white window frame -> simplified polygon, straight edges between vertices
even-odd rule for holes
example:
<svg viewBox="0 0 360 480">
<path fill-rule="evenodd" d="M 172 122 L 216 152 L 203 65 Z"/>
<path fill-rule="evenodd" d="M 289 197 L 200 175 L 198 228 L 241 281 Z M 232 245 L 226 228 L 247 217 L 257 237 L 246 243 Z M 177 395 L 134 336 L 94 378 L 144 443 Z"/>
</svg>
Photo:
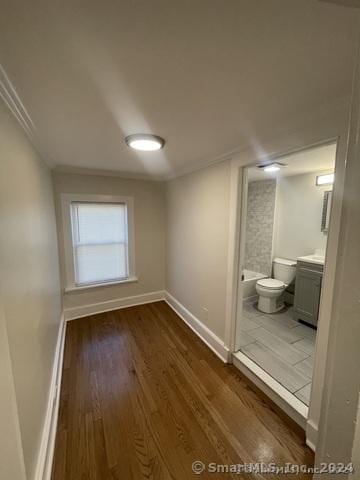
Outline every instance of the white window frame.
<svg viewBox="0 0 360 480">
<path fill-rule="evenodd" d="M 138 280 L 135 274 L 135 243 L 134 220 L 134 202 L 133 197 L 123 196 L 86 194 L 61 194 L 61 208 L 63 229 L 64 245 L 64 251 L 65 287 L 64 285 L 65 292 L 90 289 L 90 288 L 103 287 L 119 284 L 134 282 Z M 113 281 L 94 283 L 83 285 L 76 285 L 75 280 L 74 249 L 72 231 L 71 204 L 76 202 L 114 204 L 125 204 L 127 213 L 128 245 L 128 277 L 126 278 Z"/>
</svg>

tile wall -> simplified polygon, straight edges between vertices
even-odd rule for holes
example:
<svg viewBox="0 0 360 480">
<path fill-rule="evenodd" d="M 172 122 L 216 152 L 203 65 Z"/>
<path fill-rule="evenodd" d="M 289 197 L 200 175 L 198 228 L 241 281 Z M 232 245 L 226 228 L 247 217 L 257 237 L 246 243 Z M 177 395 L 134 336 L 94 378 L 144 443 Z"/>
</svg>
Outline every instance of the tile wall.
<svg viewBox="0 0 360 480">
<path fill-rule="evenodd" d="M 272 257 L 273 235 L 275 208 L 276 186 L 276 180 L 254 181 L 248 184 L 247 226 L 246 224 L 245 268 L 250 270 L 270 276 L 272 267 Z"/>
</svg>

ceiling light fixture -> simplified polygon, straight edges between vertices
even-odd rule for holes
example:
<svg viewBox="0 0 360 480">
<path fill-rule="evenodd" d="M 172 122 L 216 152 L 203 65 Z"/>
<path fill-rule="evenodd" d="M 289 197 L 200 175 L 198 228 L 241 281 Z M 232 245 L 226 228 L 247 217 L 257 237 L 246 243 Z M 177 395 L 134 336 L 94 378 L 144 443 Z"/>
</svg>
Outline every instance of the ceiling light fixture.
<svg viewBox="0 0 360 480">
<path fill-rule="evenodd" d="M 259 165 L 258 168 L 263 170 L 265 172 L 274 172 L 278 171 L 282 168 L 287 166 L 287 165 L 277 162 L 267 164 Z"/>
<path fill-rule="evenodd" d="M 140 151 L 155 151 L 159 150 L 163 148 L 165 144 L 165 140 L 158 136 L 151 134 L 134 134 L 126 137 L 125 140 L 126 144 L 131 148 Z"/>
<path fill-rule="evenodd" d="M 276 165 L 271 165 L 264 167 L 263 171 L 264 170 L 266 172 L 274 172 L 280 170 L 280 167 Z"/>
<path fill-rule="evenodd" d="M 316 185 L 319 186 L 325 185 L 329 185 L 334 183 L 334 173 L 330 173 L 332 174 L 325 174 L 316 176 Z"/>
</svg>

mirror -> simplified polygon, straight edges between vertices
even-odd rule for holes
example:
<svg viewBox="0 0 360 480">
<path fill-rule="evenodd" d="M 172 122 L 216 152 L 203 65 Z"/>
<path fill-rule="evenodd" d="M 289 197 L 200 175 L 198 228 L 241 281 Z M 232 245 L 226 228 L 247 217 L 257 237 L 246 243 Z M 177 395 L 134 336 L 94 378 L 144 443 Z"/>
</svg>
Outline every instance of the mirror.
<svg viewBox="0 0 360 480">
<path fill-rule="evenodd" d="M 330 221 L 330 217 L 332 198 L 332 191 L 326 191 L 324 192 L 323 203 L 322 213 L 321 226 L 321 230 L 323 233 L 327 233 L 328 231 Z"/>
</svg>

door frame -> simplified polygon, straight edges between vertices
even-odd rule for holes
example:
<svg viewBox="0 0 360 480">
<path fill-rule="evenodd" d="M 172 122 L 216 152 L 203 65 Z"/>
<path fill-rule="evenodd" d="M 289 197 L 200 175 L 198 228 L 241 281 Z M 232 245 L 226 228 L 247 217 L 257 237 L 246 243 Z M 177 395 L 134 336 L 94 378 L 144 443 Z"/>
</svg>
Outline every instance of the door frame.
<svg viewBox="0 0 360 480">
<path fill-rule="evenodd" d="M 359 315 L 360 311 L 358 270 L 360 257 L 359 252 L 360 230 L 359 218 L 360 208 L 360 197 L 359 192 L 360 170 L 359 160 L 360 152 L 360 50 L 358 47 L 353 83 L 353 87 L 348 127 L 348 138 L 346 154 L 346 177 L 344 183 L 344 196 L 341 215 L 341 230 L 336 264 L 334 297 L 325 376 L 326 382 L 321 409 L 321 419 L 317 452 L 314 463 L 319 468 L 325 461 L 328 465 L 337 462 L 352 463 L 356 473 L 343 474 L 344 478 L 357 478 L 360 467 L 360 423 L 359 396 L 360 382 L 359 375 L 355 373 L 360 358 L 358 344 L 360 332 Z M 316 474 L 313 479 L 320 479 L 324 475 Z"/>
<path fill-rule="evenodd" d="M 274 149 L 272 154 L 268 155 L 260 154 L 253 149 L 242 152 L 231 160 L 230 212 L 229 227 L 229 250 L 227 276 L 227 286 L 225 332 L 225 344 L 229 350 L 229 361 L 232 362 L 236 347 L 237 315 L 238 306 L 242 300 L 242 289 L 239 280 L 239 272 L 244 264 L 245 236 L 245 223 L 244 212 L 246 208 L 247 192 L 244 183 L 246 179 L 246 169 L 262 163 L 273 161 L 282 157 L 293 154 L 322 145 L 336 143 L 335 180 L 333 187 L 333 199 L 328 236 L 326 255 L 326 264 L 324 269 L 322 290 L 320 301 L 319 317 L 314 359 L 313 385 L 311 395 L 306 424 L 306 435 L 307 443 L 314 451 L 316 447 L 318 428 L 320 418 L 321 402 L 325 377 L 325 368 L 330 321 L 332 310 L 332 300 L 334 289 L 334 280 L 336 265 L 336 257 L 340 232 L 341 211 L 346 162 L 347 142 L 347 126 L 345 121 L 340 134 L 321 138 L 309 143 L 288 149 Z M 277 400 L 276 396 L 271 398 L 284 409 L 284 397 Z M 264 388 L 265 393 L 269 394 L 269 389 Z M 245 372 L 248 366 L 243 364 Z"/>
</svg>

